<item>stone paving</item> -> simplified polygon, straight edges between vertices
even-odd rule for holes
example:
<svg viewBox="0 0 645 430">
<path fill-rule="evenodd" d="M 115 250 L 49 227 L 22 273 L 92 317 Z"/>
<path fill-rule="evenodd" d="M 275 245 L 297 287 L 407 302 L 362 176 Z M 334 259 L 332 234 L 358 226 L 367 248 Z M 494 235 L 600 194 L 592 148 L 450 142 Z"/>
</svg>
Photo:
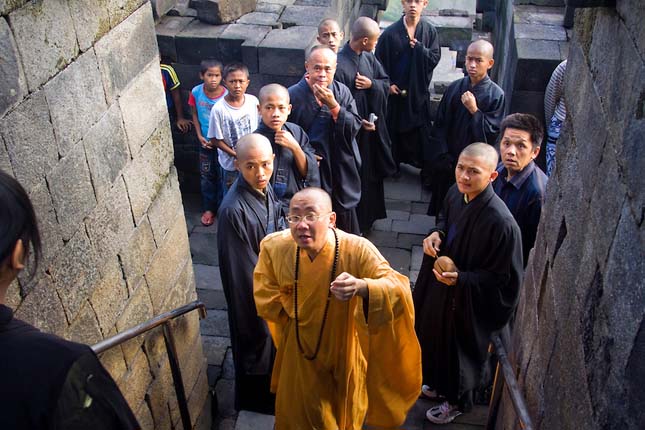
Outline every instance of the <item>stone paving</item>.
<svg viewBox="0 0 645 430">
<path fill-rule="evenodd" d="M 208 363 L 208 381 L 218 403 L 218 414 L 213 423 L 213 429 L 222 430 L 273 429 L 273 417 L 245 411 L 238 412 L 233 409 L 233 386 L 234 372 L 228 326 L 226 305 L 219 272 L 216 239 L 216 226 L 205 227 L 200 224 L 200 199 L 198 194 L 184 194 L 183 198 L 198 296 L 207 305 L 208 317 L 201 322 L 201 332 Z M 434 218 L 426 215 L 430 194 L 421 188 L 417 169 L 404 165 L 399 179 L 387 179 L 385 188 L 388 219 L 376 221 L 367 238 L 373 242 L 396 270 L 410 277 L 412 284 L 416 281 L 423 254 L 422 241 L 428 231 L 434 224 Z M 433 425 L 425 419 L 425 411 L 433 404 L 421 398 L 410 412 L 404 428 L 408 430 L 432 429 Z M 465 430 L 482 428 L 486 417 L 486 407 L 479 407 L 471 414 L 457 418 L 456 423 L 442 427 L 448 430 Z"/>
</svg>

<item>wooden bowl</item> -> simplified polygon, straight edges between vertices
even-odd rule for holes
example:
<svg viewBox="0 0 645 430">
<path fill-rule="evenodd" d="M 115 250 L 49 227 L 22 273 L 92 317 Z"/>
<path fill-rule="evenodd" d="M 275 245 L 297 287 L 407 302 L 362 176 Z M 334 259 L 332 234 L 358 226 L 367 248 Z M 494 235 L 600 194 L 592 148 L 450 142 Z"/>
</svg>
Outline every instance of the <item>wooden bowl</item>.
<svg viewBox="0 0 645 430">
<path fill-rule="evenodd" d="M 441 256 L 436 259 L 434 264 L 434 268 L 438 273 L 451 272 L 457 272 L 458 270 L 453 260 L 446 256 Z"/>
</svg>

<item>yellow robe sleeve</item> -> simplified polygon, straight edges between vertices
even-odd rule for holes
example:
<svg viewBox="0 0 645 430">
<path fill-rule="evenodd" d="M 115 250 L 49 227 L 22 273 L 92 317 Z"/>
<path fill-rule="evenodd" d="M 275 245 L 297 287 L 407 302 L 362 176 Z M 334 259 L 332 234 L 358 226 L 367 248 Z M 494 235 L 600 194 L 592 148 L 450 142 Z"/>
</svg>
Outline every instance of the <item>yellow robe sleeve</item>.
<svg viewBox="0 0 645 430">
<path fill-rule="evenodd" d="M 414 310 L 409 279 L 394 270 L 371 243 L 367 242 L 361 249 L 361 269 L 369 269 L 359 275 L 368 283 L 369 295 L 367 318 L 367 375 L 368 407 L 366 423 L 370 428 L 385 429 L 399 428 L 405 421 L 407 413 L 417 400 L 422 382 L 421 361 L 421 352 L 414 328 Z"/>
<path fill-rule="evenodd" d="M 267 237 L 260 243 L 260 251 L 257 265 L 254 271 L 254 280 L 253 285 L 255 302 L 258 315 L 266 321 L 272 337 L 275 347 L 279 348 L 283 331 L 285 326 L 288 322 L 288 316 L 284 310 L 281 300 L 281 293 L 278 279 L 274 270 L 275 268 L 272 256 L 266 243 L 277 238 L 273 235 Z M 279 232 L 274 235 L 284 234 Z"/>
</svg>

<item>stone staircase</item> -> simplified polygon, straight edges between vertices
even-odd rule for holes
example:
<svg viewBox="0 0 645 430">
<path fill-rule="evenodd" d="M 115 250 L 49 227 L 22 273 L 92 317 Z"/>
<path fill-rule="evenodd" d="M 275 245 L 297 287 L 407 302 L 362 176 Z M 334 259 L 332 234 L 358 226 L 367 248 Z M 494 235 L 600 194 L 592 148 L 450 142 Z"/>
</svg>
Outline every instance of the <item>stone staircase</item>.
<svg viewBox="0 0 645 430">
<path fill-rule="evenodd" d="M 331 1 L 294 0 L 267 0 L 257 2 L 255 9 L 243 15 L 233 23 L 218 25 L 206 23 L 197 18 L 198 11 L 188 7 L 188 1 L 180 1 L 157 21 L 156 31 L 161 54 L 170 59 L 182 83 L 182 100 L 187 100 L 189 90 L 199 83 L 199 62 L 204 58 L 217 58 L 224 62 L 241 61 L 249 67 L 251 74 L 250 93 L 256 94 L 262 85 L 269 82 L 278 82 L 288 86 L 296 82 L 302 76 L 305 49 L 315 41 L 317 23 L 330 12 Z M 235 411 L 233 404 L 234 374 L 226 305 L 218 266 L 216 236 L 216 226 L 205 227 L 200 224 L 200 195 L 190 193 L 192 187 L 184 181 L 183 197 L 198 296 L 207 306 L 208 316 L 201 324 L 202 340 L 208 363 L 208 382 L 216 403 L 213 429 L 242 430 L 268 430 L 274 428 L 274 417 L 246 411 Z M 395 269 L 416 281 L 423 254 L 422 243 L 425 234 L 434 224 L 434 218 L 425 215 L 430 195 L 421 188 L 417 169 L 406 168 L 401 178 L 387 180 L 386 187 L 388 219 L 377 221 L 368 237 L 379 249 Z M 430 16 L 442 36 L 442 58 L 434 73 L 431 84 L 432 102 L 435 110 L 446 87 L 454 80 L 463 77 L 459 61 L 460 53 L 472 38 L 483 37 L 474 29 L 474 1 L 465 0 L 461 3 L 473 3 L 472 13 L 466 16 L 440 15 L 436 11 Z M 411 412 L 405 428 L 413 430 L 431 428 L 424 416 L 425 410 L 431 405 L 421 399 Z M 477 428 L 485 415 L 485 409 L 462 423 L 445 429 Z M 175 135 L 176 162 L 179 166 L 183 151 L 177 149 L 185 139 L 187 148 L 195 146 L 188 135 Z M 197 166 L 197 162 L 189 157 L 187 165 Z"/>
</svg>

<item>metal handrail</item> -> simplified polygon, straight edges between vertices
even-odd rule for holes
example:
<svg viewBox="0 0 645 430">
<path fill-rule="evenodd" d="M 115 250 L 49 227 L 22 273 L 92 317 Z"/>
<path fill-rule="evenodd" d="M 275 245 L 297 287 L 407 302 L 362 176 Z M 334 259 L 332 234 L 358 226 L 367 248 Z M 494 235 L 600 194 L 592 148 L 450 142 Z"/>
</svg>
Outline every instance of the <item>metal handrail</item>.
<svg viewBox="0 0 645 430">
<path fill-rule="evenodd" d="M 163 327 L 164 340 L 172 375 L 182 423 L 184 430 L 192 429 L 192 425 L 185 391 L 175 343 L 173 334 L 168 324 L 171 320 L 197 309 L 201 320 L 206 317 L 206 306 L 200 301 L 195 301 L 175 309 L 159 315 L 147 321 L 126 330 L 102 341 L 92 346 L 93 351 L 98 354 L 123 343 L 131 339 L 162 325 Z"/>
<path fill-rule="evenodd" d="M 520 428 L 524 430 L 533 430 L 534 428 L 527 406 L 514 373 L 504 345 L 498 334 L 491 336 L 491 341 L 495 349 L 498 362 L 493 390 L 490 402 L 488 421 L 486 427 L 487 430 L 494 430 L 498 407 L 501 400 L 501 392 L 504 387 L 507 388 L 514 410 L 519 422 Z"/>
</svg>

